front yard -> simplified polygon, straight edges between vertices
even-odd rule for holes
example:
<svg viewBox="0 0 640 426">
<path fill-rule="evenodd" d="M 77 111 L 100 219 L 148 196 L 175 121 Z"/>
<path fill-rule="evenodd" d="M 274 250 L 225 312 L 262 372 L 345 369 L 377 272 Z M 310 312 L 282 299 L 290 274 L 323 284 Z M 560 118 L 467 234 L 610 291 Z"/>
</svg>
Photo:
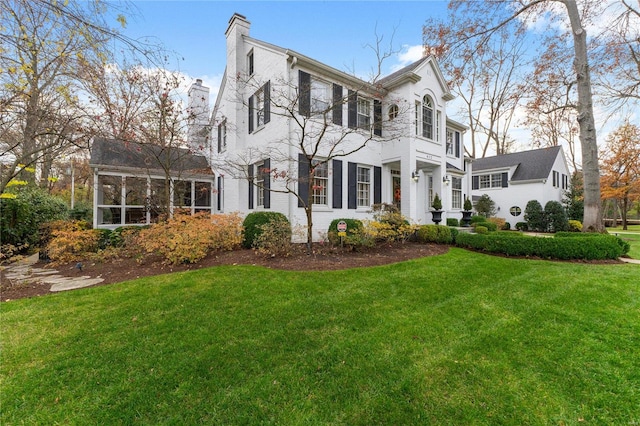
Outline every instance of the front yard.
<svg viewBox="0 0 640 426">
<path fill-rule="evenodd" d="M 640 293 L 638 265 L 600 265 L 499 258 L 452 248 L 447 254 L 378 267 L 324 272 L 275 271 L 255 266 L 221 266 L 2 304 L 2 424 L 363 424 L 631 424 L 640 422 L 640 344 Z"/>
</svg>

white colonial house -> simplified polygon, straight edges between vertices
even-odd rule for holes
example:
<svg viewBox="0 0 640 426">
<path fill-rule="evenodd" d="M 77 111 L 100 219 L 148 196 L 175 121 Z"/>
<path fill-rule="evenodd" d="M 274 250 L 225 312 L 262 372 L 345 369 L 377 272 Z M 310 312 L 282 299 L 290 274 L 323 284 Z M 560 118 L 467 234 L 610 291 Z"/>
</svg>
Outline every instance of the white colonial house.
<svg viewBox="0 0 640 426">
<path fill-rule="evenodd" d="M 285 214 L 293 224 L 306 224 L 304 207 L 312 190 L 314 228 L 319 235 L 326 232 L 331 221 L 337 218 L 370 219 L 372 205 L 378 203 L 396 204 L 405 216 L 417 223 L 431 223 L 431 200 L 436 193 L 443 199 L 444 217 L 460 218 L 464 199 L 471 191 L 464 154 L 463 137 L 466 127 L 447 118 L 447 102 L 452 99 L 436 59 L 429 56 L 372 83 L 358 78 L 301 54 L 251 37 L 249 20 L 236 13 L 230 19 L 226 35 L 227 62 L 224 76 L 207 126 L 201 125 L 210 135 L 211 162 L 215 178 L 215 212 L 277 211 Z M 197 81 L 191 91 L 192 110 L 200 110 L 208 91 Z M 190 134 L 201 134 L 202 129 L 194 128 Z"/>
<path fill-rule="evenodd" d="M 551 147 L 484 158 L 473 160 L 472 169 L 472 193 L 474 200 L 485 194 L 489 196 L 495 203 L 497 211 L 496 217 L 503 218 L 514 228 L 517 222 L 524 222 L 524 214 L 527 203 L 531 200 L 537 200 L 544 207 L 547 202 L 552 201 L 562 202 L 565 191 L 569 188 L 569 172 L 562 146 Z"/>
</svg>

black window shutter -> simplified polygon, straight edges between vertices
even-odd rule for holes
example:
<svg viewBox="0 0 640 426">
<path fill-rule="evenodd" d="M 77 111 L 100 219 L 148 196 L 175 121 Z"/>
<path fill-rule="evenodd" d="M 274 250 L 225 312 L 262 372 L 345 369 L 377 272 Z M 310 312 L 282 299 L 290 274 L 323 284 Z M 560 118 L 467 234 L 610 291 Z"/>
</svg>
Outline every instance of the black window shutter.
<svg viewBox="0 0 640 426">
<path fill-rule="evenodd" d="M 504 188 L 508 187 L 508 174 L 507 172 L 503 172 L 502 175 L 502 187 Z"/>
<path fill-rule="evenodd" d="M 221 210 L 221 206 L 222 186 L 222 178 L 223 177 L 219 176 L 217 178 L 217 210 L 219 211 Z"/>
<path fill-rule="evenodd" d="M 221 125 L 222 124 L 218 125 L 218 133 L 217 131 L 218 137 L 218 152 L 221 152 L 222 146 L 222 132 Z"/>
<path fill-rule="evenodd" d="M 374 204 L 377 204 L 381 203 L 382 185 L 381 167 L 374 167 Z"/>
<path fill-rule="evenodd" d="M 349 90 L 348 93 L 348 127 L 353 129 L 357 128 L 357 92 Z"/>
<path fill-rule="evenodd" d="M 306 117 L 310 117 L 310 74 L 303 71 L 299 70 L 299 97 L 300 95 L 299 104 L 299 114 L 300 114 Z"/>
<path fill-rule="evenodd" d="M 460 158 L 461 149 L 460 144 L 460 132 L 455 132 L 455 154 L 456 158 Z"/>
<path fill-rule="evenodd" d="M 253 180 L 254 176 L 254 166 L 249 164 L 248 169 L 248 185 L 249 183 L 248 190 L 248 209 L 253 209 L 254 207 L 254 184 Z"/>
<path fill-rule="evenodd" d="M 254 100 L 254 96 L 250 96 L 248 102 L 248 133 L 252 133 L 254 129 L 253 117 L 254 113 L 254 104 L 253 106 Z"/>
<path fill-rule="evenodd" d="M 333 84 L 333 100 L 332 98 L 333 103 L 332 120 L 334 124 L 338 125 L 342 125 L 342 107 L 343 87 L 337 84 Z"/>
<path fill-rule="evenodd" d="M 348 209 L 357 209 L 357 163 L 348 162 Z"/>
<path fill-rule="evenodd" d="M 382 105 L 381 101 L 377 100 L 374 100 L 374 135 L 381 136 L 382 136 Z"/>
<path fill-rule="evenodd" d="M 309 161 L 303 154 L 299 154 L 298 159 L 298 194 L 299 198 L 298 203 L 298 207 L 305 207 L 308 199 L 309 191 L 308 183 L 310 170 L 309 169 Z"/>
<path fill-rule="evenodd" d="M 332 195 L 332 208 L 342 208 L 342 160 L 338 160 L 334 159 L 332 163 L 333 182 Z"/>
<path fill-rule="evenodd" d="M 476 190 L 479 189 L 479 176 L 472 176 L 472 189 Z"/>
<path fill-rule="evenodd" d="M 270 165 L 270 159 L 266 159 L 264 162 L 263 170 L 259 172 L 263 174 L 264 198 L 264 203 L 263 208 L 270 208 L 270 184 L 271 180 Z"/>
<path fill-rule="evenodd" d="M 264 86 L 263 90 L 264 102 L 264 122 L 265 124 L 269 123 L 270 119 L 270 81 L 267 81 Z"/>
</svg>

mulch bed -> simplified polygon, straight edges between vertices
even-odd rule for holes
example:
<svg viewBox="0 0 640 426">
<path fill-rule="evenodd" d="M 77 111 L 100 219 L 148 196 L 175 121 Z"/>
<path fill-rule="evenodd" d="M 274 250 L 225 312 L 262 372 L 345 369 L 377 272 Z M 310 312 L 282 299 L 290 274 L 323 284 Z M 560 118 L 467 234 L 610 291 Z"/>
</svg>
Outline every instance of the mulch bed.
<svg viewBox="0 0 640 426">
<path fill-rule="evenodd" d="M 241 250 L 213 253 L 195 264 L 166 265 L 159 259 L 150 258 L 141 263 L 132 258 L 124 258 L 102 262 L 90 261 L 82 261 L 82 272 L 76 267 L 77 262 L 53 265 L 40 262 L 34 266 L 58 270 L 60 275 L 72 277 L 77 276 L 100 277 L 105 280 L 98 285 L 106 285 L 138 278 L 168 273 L 192 270 L 221 265 L 257 265 L 274 269 L 304 271 L 333 270 L 375 266 L 399 262 L 411 259 L 443 254 L 449 250 L 449 246 L 406 242 L 404 243 L 380 244 L 375 247 L 357 251 L 319 245 L 315 245 L 313 254 L 307 254 L 304 245 L 295 245 L 291 255 L 286 257 L 267 257 L 259 255 L 254 250 Z M 33 283 L 16 285 L 6 278 L 0 269 L 0 300 L 4 301 L 50 294 L 50 284 L 40 283 Z"/>
</svg>

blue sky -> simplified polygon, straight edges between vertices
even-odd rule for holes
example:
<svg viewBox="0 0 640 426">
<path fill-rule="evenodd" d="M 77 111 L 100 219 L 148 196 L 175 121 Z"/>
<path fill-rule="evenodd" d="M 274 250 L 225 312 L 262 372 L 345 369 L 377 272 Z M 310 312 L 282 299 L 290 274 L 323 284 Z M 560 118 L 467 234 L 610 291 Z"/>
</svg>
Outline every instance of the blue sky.
<svg viewBox="0 0 640 426">
<path fill-rule="evenodd" d="M 422 27 L 428 17 L 445 15 L 447 2 L 441 1 L 187 1 L 135 1 L 137 15 L 129 18 L 125 34 L 133 38 L 152 37 L 185 59 L 179 63 L 179 70 L 192 78 L 201 78 L 210 84 L 218 83 L 225 67 L 225 40 L 224 33 L 234 11 L 246 16 L 251 23 L 251 36 L 279 46 L 292 49 L 344 71 L 366 77 L 377 62 L 372 50 L 363 46 L 375 43 L 377 33 L 387 45 L 393 36 L 393 50 L 401 50 L 401 54 L 385 61 L 384 75 L 419 58 L 422 41 Z"/>
</svg>

